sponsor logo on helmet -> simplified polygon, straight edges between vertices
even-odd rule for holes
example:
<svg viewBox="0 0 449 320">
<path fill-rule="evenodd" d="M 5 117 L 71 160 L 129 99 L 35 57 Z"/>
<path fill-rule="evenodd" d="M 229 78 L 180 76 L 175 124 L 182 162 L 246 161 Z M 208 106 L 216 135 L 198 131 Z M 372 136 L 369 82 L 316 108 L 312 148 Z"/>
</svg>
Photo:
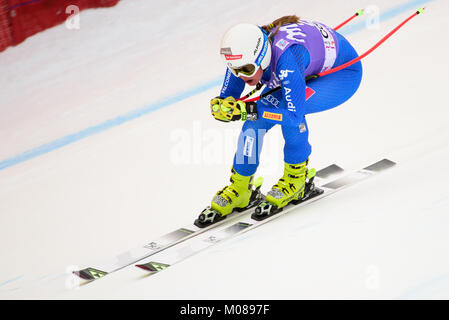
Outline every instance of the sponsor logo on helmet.
<svg viewBox="0 0 449 320">
<path fill-rule="evenodd" d="M 232 55 L 232 51 L 231 48 L 227 47 L 225 48 L 221 48 L 220 50 L 220 54 L 228 55 Z"/>
<path fill-rule="evenodd" d="M 269 43 L 268 39 L 266 35 L 264 35 L 264 41 L 263 46 L 261 51 L 256 59 L 256 65 L 260 66 L 268 50 L 268 47 Z"/>
<path fill-rule="evenodd" d="M 257 42 L 255 50 L 254 50 L 253 54 L 256 55 L 260 45 L 261 41 L 261 37 L 259 37 Z"/>
<path fill-rule="evenodd" d="M 242 58 L 242 54 L 238 55 L 225 55 L 225 59 L 228 60 L 238 60 Z"/>
</svg>

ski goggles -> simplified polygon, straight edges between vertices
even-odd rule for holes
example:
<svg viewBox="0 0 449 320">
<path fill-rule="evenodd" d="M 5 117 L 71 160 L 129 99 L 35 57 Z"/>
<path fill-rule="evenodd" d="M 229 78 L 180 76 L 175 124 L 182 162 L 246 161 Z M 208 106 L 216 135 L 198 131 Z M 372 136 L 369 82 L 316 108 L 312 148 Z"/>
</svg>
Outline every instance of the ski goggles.
<svg viewBox="0 0 449 320">
<path fill-rule="evenodd" d="M 254 63 L 250 64 L 235 68 L 229 67 L 228 68 L 234 75 L 238 77 L 241 74 L 248 77 L 252 77 L 257 71 L 259 66 L 258 66 Z"/>
</svg>

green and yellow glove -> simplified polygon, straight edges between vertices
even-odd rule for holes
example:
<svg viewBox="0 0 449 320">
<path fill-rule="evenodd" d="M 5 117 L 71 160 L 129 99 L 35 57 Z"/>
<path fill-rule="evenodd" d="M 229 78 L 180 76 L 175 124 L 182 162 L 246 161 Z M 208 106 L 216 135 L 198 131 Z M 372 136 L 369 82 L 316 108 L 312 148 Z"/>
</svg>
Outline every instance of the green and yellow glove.
<svg viewBox="0 0 449 320">
<path fill-rule="evenodd" d="M 234 97 L 230 97 L 224 98 L 220 97 L 216 97 L 210 101 L 211 111 L 214 118 L 220 121 L 227 122 L 239 120 L 245 121 L 248 120 L 257 120 L 257 111 L 256 104 L 250 102 L 250 113 L 247 112 L 247 106 L 245 102 L 241 101 L 236 101 Z"/>
</svg>

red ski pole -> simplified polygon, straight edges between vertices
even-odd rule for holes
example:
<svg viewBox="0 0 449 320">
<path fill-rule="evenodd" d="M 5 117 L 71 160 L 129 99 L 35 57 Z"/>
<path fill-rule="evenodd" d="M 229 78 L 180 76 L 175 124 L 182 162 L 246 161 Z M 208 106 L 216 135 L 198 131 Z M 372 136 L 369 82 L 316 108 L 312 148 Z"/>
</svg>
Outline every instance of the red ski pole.
<svg viewBox="0 0 449 320">
<path fill-rule="evenodd" d="M 350 66 L 359 61 L 368 55 L 376 49 L 389 38 L 398 30 L 405 24 L 410 20 L 419 14 L 423 12 L 424 8 L 421 8 L 395 28 L 385 36 L 370 49 L 360 56 L 346 63 L 339 66 L 323 72 L 319 73 L 315 76 L 312 78 L 315 78 L 330 74 L 331 73 L 338 71 Z"/>
<path fill-rule="evenodd" d="M 352 16 L 340 24 L 336 27 L 334 29 L 335 31 L 339 29 L 345 25 L 356 17 L 362 15 L 364 11 L 365 10 L 361 9 L 359 10 Z"/>
<path fill-rule="evenodd" d="M 364 58 L 376 49 L 396 32 L 405 24 L 413 18 L 424 11 L 425 8 L 421 8 L 412 15 L 406 19 L 400 24 L 385 36 L 379 41 L 370 49 L 360 56 L 346 63 L 339 66 L 323 72 L 319 73 L 315 75 L 311 75 L 306 78 L 306 81 L 318 78 L 338 71 L 348 67 L 359 61 Z M 246 100 L 243 102 L 248 102 L 257 101 L 266 96 L 280 89 L 282 87 L 277 87 L 270 90 L 263 94 L 258 97 Z M 337 27 L 340 27 L 345 24 L 343 23 Z M 243 96 L 240 100 L 246 99 Z M 354 16 L 347 20 L 348 21 L 354 17 Z"/>
<path fill-rule="evenodd" d="M 362 15 L 364 11 L 363 9 L 360 9 L 352 16 L 334 28 L 334 30 L 338 30 L 340 28 L 345 25 L 356 17 Z M 256 88 L 251 91 L 246 95 L 243 97 L 238 98 L 240 99 L 236 99 L 241 101 L 248 98 L 258 91 L 264 86 L 259 82 L 256 86 Z M 248 101 L 250 101 L 249 99 Z"/>
</svg>

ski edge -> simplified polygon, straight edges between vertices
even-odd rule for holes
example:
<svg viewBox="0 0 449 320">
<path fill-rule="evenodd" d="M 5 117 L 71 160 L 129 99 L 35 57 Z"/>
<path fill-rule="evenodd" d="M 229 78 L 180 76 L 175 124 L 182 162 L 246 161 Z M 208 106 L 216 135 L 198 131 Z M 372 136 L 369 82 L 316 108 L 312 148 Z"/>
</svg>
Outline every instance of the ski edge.
<svg viewBox="0 0 449 320">
<path fill-rule="evenodd" d="M 166 234 L 151 242 L 149 242 L 142 246 L 138 247 L 138 249 L 147 248 L 151 250 L 148 246 L 158 247 L 147 254 L 129 261 L 107 271 L 102 271 L 108 269 L 100 266 L 96 267 L 87 267 L 83 269 L 72 271 L 72 273 L 82 279 L 90 282 L 101 278 L 109 274 L 137 263 L 138 262 L 148 258 L 155 254 L 177 245 L 187 240 L 200 235 L 227 222 L 234 221 L 250 212 L 255 207 L 253 206 L 240 212 L 236 211 L 217 222 L 202 228 L 200 228 L 194 224 L 180 228 Z M 322 180 L 326 180 L 332 177 L 343 173 L 345 170 L 336 164 L 332 164 L 323 168 L 316 172 L 316 176 Z M 163 239 L 174 233 L 184 230 L 191 234 L 189 234 L 175 241 L 161 246 L 157 246 L 158 239 Z M 115 258 L 124 255 L 133 250 L 129 250 L 119 255 Z"/>
<path fill-rule="evenodd" d="M 319 194 L 295 205 L 285 208 L 288 210 L 281 211 L 276 214 L 272 215 L 267 218 L 260 221 L 254 219 L 250 216 L 242 219 L 220 231 L 227 229 L 232 228 L 238 224 L 245 224 L 246 227 L 228 237 L 214 242 L 217 243 L 229 239 L 238 234 L 242 234 L 261 226 L 296 208 L 318 200 L 330 195 L 347 187 L 358 183 L 366 178 L 371 177 L 396 165 L 397 163 L 387 159 L 383 159 L 373 164 L 358 170 L 352 172 L 345 176 L 336 179 L 326 184 L 330 184 L 336 181 L 344 179 L 352 175 L 352 174 L 365 173 L 366 177 L 350 182 L 349 184 L 335 188 L 330 187 L 326 187 L 323 185 L 318 186 L 317 189 L 322 190 Z M 161 271 L 148 268 L 148 264 L 154 262 L 146 262 L 145 259 L 141 259 L 142 263 L 135 264 L 135 266 L 152 274 Z"/>
</svg>

